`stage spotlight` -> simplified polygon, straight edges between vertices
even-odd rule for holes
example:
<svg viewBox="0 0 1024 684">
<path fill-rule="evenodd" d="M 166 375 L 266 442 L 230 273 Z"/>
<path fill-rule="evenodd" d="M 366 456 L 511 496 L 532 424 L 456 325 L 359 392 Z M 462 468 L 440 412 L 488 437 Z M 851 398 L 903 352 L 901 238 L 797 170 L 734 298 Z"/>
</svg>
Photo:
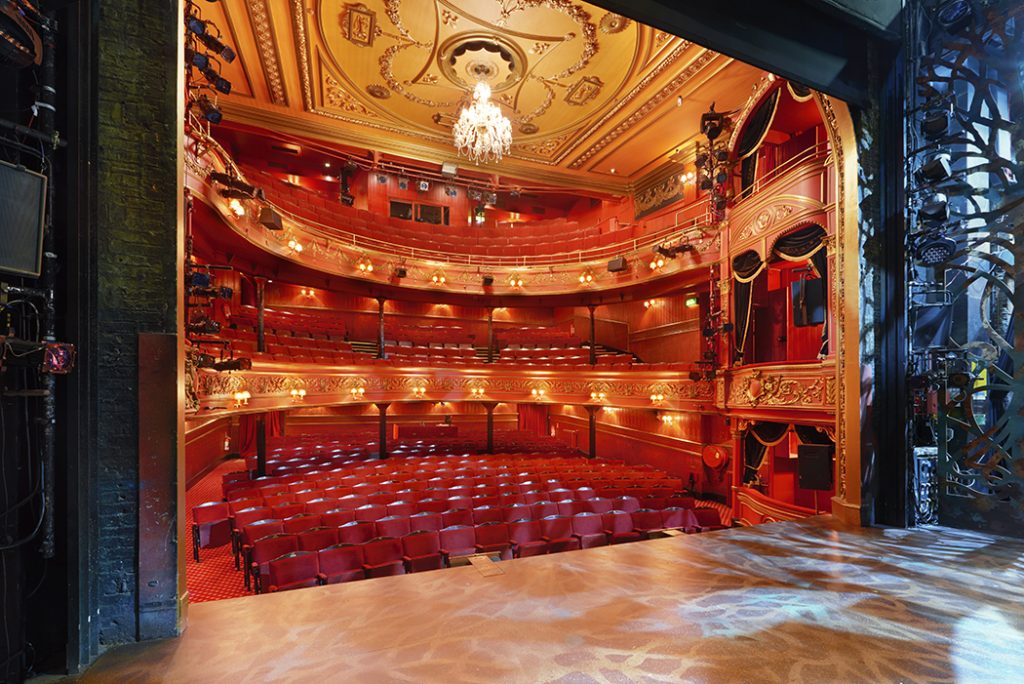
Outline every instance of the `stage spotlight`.
<svg viewBox="0 0 1024 684">
<path fill-rule="evenodd" d="M 398 187 L 400 190 L 404 190 L 408 189 L 409 179 L 401 176 L 398 180 Z"/>
<path fill-rule="evenodd" d="M 342 204 L 349 207 L 353 206 L 355 197 L 351 194 L 346 192 L 342 192 L 340 196 L 340 200 Z"/>
<path fill-rule="evenodd" d="M 232 288 L 228 287 L 210 287 L 192 286 L 188 292 L 189 296 L 211 298 L 231 299 L 233 292 Z"/>
<path fill-rule="evenodd" d="M 919 244 L 915 252 L 915 256 L 922 266 L 933 267 L 946 263 L 952 258 L 956 251 L 957 246 L 955 241 L 949 238 L 939 238 L 925 241 Z"/>
<path fill-rule="evenodd" d="M 918 211 L 918 216 L 921 221 L 934 223 L 946 221 L 949 217 L 949 211 L 947 199 L 945 195 L 940 193 L 932 196 L 922 204 Z"/>
<path fill-rule="evenodd" d="M 482 283 L 484 287 L 492 286 L 494 282 L 494 278 L 493 275 L 484 275 L 482 278 Z"/>
<path fill-rule="evenodd" d="M 734 324 L 730 322 L 721 325 L 721 331 L 726 334 L 731 333 L 734 329 Z"/>
<path fill-rule="evenodd" d="M 223 94 L 229 94 L 231 90 L 231 82 L 220 76 L 220 74 L 211 67 L 213 66 L 208 66 L 204 69 L 200 69 L 200 71 L 206 80 L 212 85 L 214 89 Z"/>
<path fill-rule="evenodd" d="M 449 186 L 445 186 L 445 195 L 449 197 L 457 197 L 457 191 L 455 187 Z"/>
<path fill-rule="evenodd" d="M 229 189 L 243 194 L 245 199 L 252 198 L 263 199 L 263 190 L 229 174 L 215 171 L 208 174 L 208 180 L 224 186 Z M 222 193 L 227 197 L 237 195 Z"/>
<path fill-rule="evenodd" d="M 958 372 L 950 373 L 948 377 L 948 384 L 953 387 L 964 389 L 968 388 L 973 384 L 974 378 L 969 372 Z"/>
<path fill-rule="evenodd" d="M 209 67 L 209 57 L 205 54 L 196 52 L 190 48 L 185 48 L 186 61 L 192 65 L 202 70 Z"/>
<path fill-rule="evenodd" d="M 218 124 L 222 121 L 223 115 L 217 106 L 213 104 L 205 94 L 199 97 L 196 104 L 204 118 L 212 124 Z"/>
<path fill-rule="evenodd" d="M 238 358 L 215 362 L 211 367 L 215 370 L 220 371 L 226 371 L 249 370 L 252 368 L 252 361 L 248 358 L 240 357 Z"/>
<path fill-rule="evenodd" d="M 193 16 L 188 18 L 187 23 L 188 28 L 205 47 L 229 63 L 234 61 L 236 56 L 234 50 L 223 43 L 220 39 L 209 32 L 209 28 L 212 24 Z"/>
<path fill-rule="evenodd" d="M 212 276 L 209 272 L 201 271 L 191 272 L 189 276 L 189 284 L 194 287 L 211 287 L 213 279 Z"/>
<path fill-rule="evenodd" d="M 968 0 L 950 0 L 940 5 L 937 11 L 937 19 L 939 24 L 950 34 L 954 34 L 959 32 L 968 26 L 973 18 L 973 10 Z"/>
<path fill-rule="evenodd" d="M 919 182 L 928 182 L 935 183 L 949 178 L 952 172 L 950 167 L 949 156 L 945 154 L 941 154 L 932 158 L 920 167 L 915 174 Z"/>
<path fill-rule="evenodd" d="M 429 182 L 425 180 L 421 180 L 418 184 L 418 190 L 421 192 L 426 192 L 429 190 L 430 186 Z"/>
<path fill-rule="evenodd" d="M 690 380 L 695 382 L 702 380 L 702 374 L 697 371 L 690 371 L 688 376 Z"/>
<path fill-rule="evenodd" d="M 921 123 L 920 127 L 923 135 L 930 140 L 935 140 L 946 135 L 948 131 L 950 120 L 948 111 L 943 110 L 927 114 Z"/>
<path fill-rule="evenodd" d="M 188 329 L 192 334 L 201 335 L 214 335 L 220 332 L 221 328 L 221 324 L 217 321 L 209 319 L 202 319 L 204 320 L 195 321 L 189 324 Z"/>
<path fill-rule="evenodd" d="M 377 174 L 376 177 L 378 184 L 383 184 L 387 183 L 388 178 L 386 174 Z"/>
<path fill-rule="evenodd" d="M 724 129 L 725 123 L 725 117 L 720 113 L 714 112 L 714 103 L 712 103 L 708 112 L 702 114 L 700 123 L 701 131 L 708 139 L 713 141 L 718 138 Z"/>
<path fill-rule="evenodd" d="M 699 179 L 699 189 L 706 191 L 713 189 L 714 184 L 711 178 L 702 174 Z"/>
<path fill-rule="evenodd" d="M 718 171 L 715 177 L 715 182 L 719 184 L 724 184 L 728 179 L 728 172 L 724 169 Z"/>
</svg>

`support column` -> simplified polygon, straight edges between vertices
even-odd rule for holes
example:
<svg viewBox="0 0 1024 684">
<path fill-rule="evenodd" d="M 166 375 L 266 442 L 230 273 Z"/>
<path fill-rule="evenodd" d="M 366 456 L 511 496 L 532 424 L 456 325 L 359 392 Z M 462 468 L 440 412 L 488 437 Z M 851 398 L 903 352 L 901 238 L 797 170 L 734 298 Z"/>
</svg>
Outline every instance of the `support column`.
<svg viewBox="0 0 1024 684">
<path fill-rule="evenodd" d="M 487 363 L 492 363 L 493 361 L 494 346 L 493 325 L 493 315 L 494 309 L 492 306 L 488 311 L 488 328 L 487 337 L 488 341 L 487 358 Z"/>
<path fill-rule="evenodd" d="M 387 401 L 375 404 L 379 412 L 379 458 L 383 460 L 388 458 L 387 437 L 388 428 L 387 417 L 387 411 L 390 405 Z"/>
<path fill-rule="evenodd" d="M 585 407 L 588 413 L 588 445 L 589 447 L 588 458 L 592 459 L 596 458 L 597 453 L 596 446 L 596 414 L 602 407 L 598 406 L 589 405 Z"/>
<path fill-rule="evenodd" d="M 486 402 L 482 404 L 487 413 L 486 430 L 487 439 L 486 452 L 490 454 L 494 453 L 494 411 L 497 405 L 497 402 Z"/>
<path fill-rule="evenodd" d="M 385 332 L 384 309 L 386 298 L 382 297 L 377 297 L 378 307 L 378 351 L 377 358 L 382 359 L 386 358 L 385 351 Z"/>
<path fill-rule="evenodd" d="M 732 448 L 731 460 L 732 481 L 730 502 L 734 519 L 740 519 L 738 496 L 738 491 L 743 485 L 743 478 L 745 471 L 744 433 L 748 425 L 748 420 L 731 417 L 729 426 Z"/>
<path fill-rule="evenodd" d="M 262 477 L 266 476 L 266 423 L 264 414 L 260 414 L 257 419 L 256 448 L 257 446 L 257 477 Z"/>
<path fill-rule="evenodd" d="M 254 280 L 257 311 L 257 351 L 262 353 L 266 351 L 265 338 L 265 291 L 266 279 L 262 277 L 255 277 Z"/>
<path fill-rule="evenodd" d="M 588 307 L 590 322 L 590 346 L 589 361 L 590 365 L 596 365 L 597 361 L 596 348 L 596 336 L 595 305 L 589 303 Z"/>
</svg>

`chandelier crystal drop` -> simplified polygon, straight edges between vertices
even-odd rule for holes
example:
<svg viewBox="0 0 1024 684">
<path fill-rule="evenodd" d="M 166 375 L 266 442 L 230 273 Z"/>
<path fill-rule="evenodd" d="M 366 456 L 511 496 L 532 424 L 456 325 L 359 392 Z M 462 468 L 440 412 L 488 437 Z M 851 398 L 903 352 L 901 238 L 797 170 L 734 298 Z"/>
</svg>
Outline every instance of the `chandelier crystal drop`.
<svg viewBox="0 0 1024 684">
<path fill-rule="evenodd" d="M 481 81 L 475 86 L 472 105 L 462 108 L 458 121 L 453 126 L 454 143 L 460 156 L 465 156 L 475 163 L 483 162 L 488 163 L 500 162 L 503 155 L 509 153 L 512 138 L 511 123 L 502 113 L 499 107 L 489 101 L 491 90 L 487 83 Z"/>
</svg>

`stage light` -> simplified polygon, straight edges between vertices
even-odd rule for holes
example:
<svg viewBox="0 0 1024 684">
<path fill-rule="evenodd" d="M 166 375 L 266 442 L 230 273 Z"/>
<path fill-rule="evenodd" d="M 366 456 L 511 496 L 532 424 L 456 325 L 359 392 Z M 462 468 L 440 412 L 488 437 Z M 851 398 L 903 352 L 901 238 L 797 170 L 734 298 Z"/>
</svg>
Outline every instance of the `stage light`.
<svg viewBox="0 0 1024 684">
<path fill-rule="evenodd" d="M 928 182 L 935 183 L 949 178 L 951 174 L 949 155 L 945 154 L 940 154 L 933 157 L 920 167 L 915 174 L 919 182 Z"/>
<path fill-rule="evenodd" d="M 212 85 L 215 90 L 224 94 L 229 94 L 231 90 L 231 83 L 210 66 L 208 66 L 204 69 L 200 69 L 200 72 L 207 81 Z"/>
<path fill-rule="evenodd" d="M 240 198 L 254 198 L 263 199 L 263 190 L 252 185 L 238 178 L 227 173 L 219 172 L 211 172 L 207 177 L 209 181 L 217 183 L 224 186 L 228 189 L 236 191 L 242 195 L 234 195 L 223 193 L 226 196 L 237 196 Z"/>
<path fill-rule="evenodd" d="M 921 221 L 932 223 L 946 221 L 949 217 L 949 211 L 947 199 L 944 194 L 939 193 L 932 196 L 924 202 L 918 211 L 918 216 Z"/>
<path fill-rule="evenodd" d="M 959 32 L 968 26 L 973 18 L 973 10 L 968 0 L 949 0 L 938 7 L 937 14 L 938 23 L 950 34 L 954 34 Z"/>
<path fill-rule="evenodd" d="M 649 309 L 654 305 L 654 301 L 649 299 L 643 302 L 643 305 L 645 309 Z"/>
<path fill-rule="evenodd" d="M 588 285 L 592 283 L 594 279 L 594 276 L 591 270 L 589 268 L 579 275 L 578 279 L 581 284 Z"/>
<path fill-rule="evenodd" d="M 707 191 L 713 188 L 714 184 L 710 177 L 701 174 L 698 185 L 700 189 Z"/>
<path fill-rule="evenodd" d="M 190 48 L 186 48 L 185 53 L 187 62 L 201 70 L 209 67 L 209 56 L 203 53 L 196 52 Z"/>
<path fill-rule="evenodd" d="M 236 56 L 232 48 L 223 43 L 218 37 L 213 35 L 209 30 L 212 25 L 216 30 L 216 25 L 193 16 L 187 19 L 187 27 L 205 47 L 229 63 L 233 62 Z"/>
<path fill-rule="evenodd" d="M 946 135 L 948 131 L 950 120 L 948 111 L 941 110 L 927 114 L 922 121 L 920 126 L 922 134 L 929 140 L 935 140 Z"/>
<path fill-rule="evenodd" d="M 231 299 L 233 291 L 230 287 L 212 287 L 191 286 L 188 291 L 189 296 L 198 297 Z"/>
<path fill-rule="evenodd" d="M 956 251 L 957 246 L 954 240 L 947 238 L 939 238 L 924 241 L 918 245 L 915 255 L 920 264 L 927 267 L 934 267 L 948 262 L 952 258 Z"/>
<path fill-rule="evenodd" d="M 715 182 L 719 184 L 724 184 L 728 179 L 728 173 L 724 170 L 719 170 L 715 177 Z"/>
<path fill-rule="evenodd" d="M 340 200 L 343 205 L 351 207 L 354 203 L 355 198 L 351 193 L 342 192 L 340 196 Z"/>
<path fill-rule="evenodd" d="M 421 180 L 418 184 L 418 190 L 421 192 L 427 192 L 430 186 L 429 182 L 425 180 Z"/>
<path fill-rule="evenodd" d="M 495 205 L 497 202 L 497 194 L 494 192 L 489 192 L 485 197 L 486 204 L 491 205 Z"/>
<path fill-rule="evenodd" d="M 235 198 L 231 198 L 228 205 L 230 210 L 239 218 L 244 217 L 246 212 L 244 207 L 241 203 L 239 199 Z"/>
<path fill-rule="evenodd" d="M 450 186 L 445 186 L 445 195 L 449 197 L 457 197 L 457 188 Z"/>
<path fill-rule="evenodd" d="M 248 405 L 249 399 L 251 398 L 251 394 L 246 390 L 234 392 L 233 396 L 234 402 L 234 407 L 239 408 L 244 405 Z"/>
<path fill-rule="evenodd" d="M 223 117 L 222 113 L 216 105 L 203 93 L 195 102 L 203 117 L 212 124 L 219 124 Z"/>
<path fill-rule="evenodd" d="M 387 175 L 383 174 L 377 174 L 376 177 L 378 184 L 383 184 L 387 183 L 388 178 Z"/>
<path fill-rule="evenodd" d="M 329 161 L 325 161 L 327 162 L 324 162 L 324 168 L 328 169 L 331 168 L 331 164 Z"/>
<path fill-rule="evenodd" d="M 221 324 L 217 321 L 208 318 L 191 322 L 188 327 L 189 332 L 196 335 L 215 335 L 219 333 L 221 329 Z"/>
<path fill-rule="evenodd" d="M 714 103 L 712 103 L 708 112 L 701 115 L 700 128 L 702 134 L 712 141 L 718 138 L 723 131 L 725 126 L 725 118 L 723 114 L 714 111 Z"/>
<path fill-rule="evenodd" d="M 194 271 L 189 276 L 189 285 L 194 287 L 205 288 L 212 286 L 213 278 L 209 272 L 204 271 Z"/>
<path fill-rule="evenodd" d="M 398 188 L 401 190 L 406 190 L 408 187 L 409 179 L 401 176 L 398 180 Z"/>
</svg>

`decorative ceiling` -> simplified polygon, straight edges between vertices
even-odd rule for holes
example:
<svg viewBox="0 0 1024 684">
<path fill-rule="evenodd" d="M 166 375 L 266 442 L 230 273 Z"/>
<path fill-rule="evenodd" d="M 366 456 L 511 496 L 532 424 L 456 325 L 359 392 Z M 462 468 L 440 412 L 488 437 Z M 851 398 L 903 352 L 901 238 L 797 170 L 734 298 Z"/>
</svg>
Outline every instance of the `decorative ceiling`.
<svg viewBox="0 0 1024 684">
<path fill-rule="evenodd" d="M 741 106 L 762 71 L 589 4 L 567 0 L 367 0 L 357 3 L 317 0 L 226 0 L 201 6 L 204 18 L 214 20 L 240 55 L 223 73 L 233 84 L 232 93 L 219 99 L 227 119 L 364 150 L 369 154 L 393 155 L 439 163 L 453 161 L 467 168 L 473 164 L 456 158 L 450 130 L 477 80 L 486 80 L 513 127 L 512 154 L 490 171 L 507 176 L 623 194 L 666 170 L 671 156 L 695 137 L 700 115 L 713 100 L 721 111 Z"/>
</svg>

